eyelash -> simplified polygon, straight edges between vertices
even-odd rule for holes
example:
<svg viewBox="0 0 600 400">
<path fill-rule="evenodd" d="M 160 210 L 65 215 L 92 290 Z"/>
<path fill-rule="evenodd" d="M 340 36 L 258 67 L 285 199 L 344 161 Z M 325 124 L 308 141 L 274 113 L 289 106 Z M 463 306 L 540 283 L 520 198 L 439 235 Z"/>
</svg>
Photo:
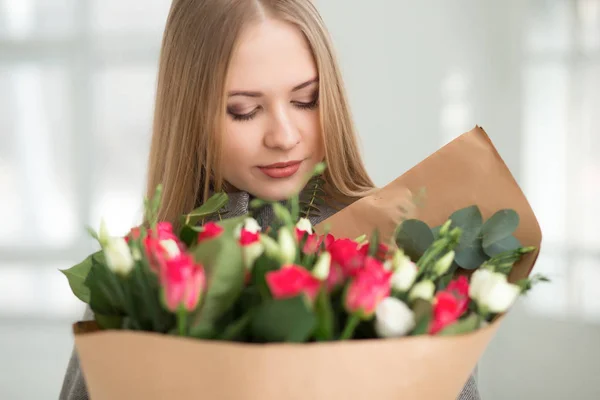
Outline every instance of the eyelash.
<svg viewBox="0 0 600 400">
<path fill-rule="evenodd" d="M 231 116 L 234 121 L 248 121 L 254 118 L 258 110 L 251 111 L 253 112 L 246 114 L 239 115 L 241 114 L 236 114 L 229 110 L 228 109 L 227 113 Z M 318 97 L 312 101 L 308 103 L 294 102 L 293 104 L 298 108 L 302 110 L 311 110 L 315 109 L 318 105 Z"/>
</svg>

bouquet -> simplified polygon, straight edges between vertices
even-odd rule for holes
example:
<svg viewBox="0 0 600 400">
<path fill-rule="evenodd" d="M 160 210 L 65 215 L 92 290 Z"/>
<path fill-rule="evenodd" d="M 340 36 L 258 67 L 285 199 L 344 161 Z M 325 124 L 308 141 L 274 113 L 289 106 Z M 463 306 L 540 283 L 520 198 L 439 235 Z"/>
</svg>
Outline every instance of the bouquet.
<svg viewBox="0 0 600 400">
<path fill-rule="evenodd" d="M 146 201 L 146 221 L 123 237 L 111 237 L 103 226 L 91 233 L 102 249 L 65 272 L 75 296 L 91 306 L 95 321 L 76 324 L 76 342 L 92 398 L 175 397 L 192 398 L 194 383 L 206 389 L 215 398 L 362 398 L 375 390 L 379 398 L 415 398 L 436 393 L 437 398 L 455 398 L 471 370 L 465 367 L 442 378 L 449 382 L 432 389 L 433 377 L 420 376 L 425 370 L 435 374 L 436 367 L 426 358 L 414 358 L 445 344 L 439 336 L 462 340 L 491 328 L 514 302 L 545 277 L 514 276 L 523 260 L 537 253 L 539 242 L 519 239 L 522 206 L 491 209 L 486 202 L 477 201 L 452 209 L 451 203 L 437 210 L 436 219 L 410 219 L 394 222 L 393 213 L 373 207 L 373 202 L 384 200 L 389 209 L 397 209 L 393 192 L 400 189 L 400 178 L 373 197 L 363 198 L 315 228 L 308 220 L 314 201 L 305 206 L 296 195 L 285 203 L 254 200 L 250 208 L 272 207 L 277 218 L 271 227 L 261 227 L 251 214 L 222 220 L 219 211 L 227 201 L 226 193 L 215 194 L 203 206 L 182 217 L 177 231 L 169 223 L 156 220 L 162 188 Z M 141 364 L 142 358 L 155 367 L 137 368 L 138 379 L 128 381 L 107 370 L 107 360 L 125 368 L 123 362 Z M 370 382 L 346 382 L 348 368 L 363 371 L 366 366 L 377 377 Z M 182 377 L 168 372 L 184 367 L 195 382 L 181 383 Z M 439 186 L 425 180 L 429 204 Z M 329 381 L 311 374 L 329 365 Z M 390 369 L 404 372 L 404 383 L 390 377 Z M 486 139 L 480 130 L 460 138 Z M 430 340 L 428 348 L 421 342 L 409 343 L 413 340 Z M 480 353 L 465 366 L 474 367 Z M 437 153 L 457 147 L 459 140 Z M 445 210 L 451 211 L 440 221 L 439 214 Z M 314 174 L 322 174 L 324 166 L 320 164 Z M 403 345 L 409 351 L 393 353 Z M 131 376 L 132 365 L 122 371 Z M 377 223 L 377 217 L 387 219 L 385 223 Z M 206 222 L 217 214 L 220 220 Z"/>
</svg>

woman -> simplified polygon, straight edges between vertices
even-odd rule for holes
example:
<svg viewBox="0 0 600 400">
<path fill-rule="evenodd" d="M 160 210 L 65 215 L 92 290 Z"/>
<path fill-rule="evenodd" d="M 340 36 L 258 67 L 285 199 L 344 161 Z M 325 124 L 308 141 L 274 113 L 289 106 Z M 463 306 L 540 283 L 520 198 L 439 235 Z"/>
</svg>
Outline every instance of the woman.
<svg viewBox="0 0 600 400">
<path fill-rule="evenodd" d="M 212 192 L 224 190 L 229 193 L 228 218 L 248 211 L 249 200 L 254 197 L 278 201 L 285 199 L 308 183 L 306 179 L 317 163 L 325 160 L 328 166 L 324 175 L 325 205 L 310 218 L 314 225 L 333 214 L 335 206 L 352 203 L 376 189 L 362 162 L 343 84 L 326 29 L 317 11 L 309 0 L 174 0 L 170 11 L 162 45 L 153 135 L 149 161 L 148 190 L 150 195 L 158 183 L 163 183 L 163 203 L 158 218 L 177 223 L 177 217 L 203 202 Z M 76 357 L 73 353 L 60 399 L 80 400 L 88 397 Z M 479 398 L 472 377 L 460 397 L 466 400 Z M 265 208 L 256 217 L 264 227 L 272 220 L 271 209 Z"/>
</svg>

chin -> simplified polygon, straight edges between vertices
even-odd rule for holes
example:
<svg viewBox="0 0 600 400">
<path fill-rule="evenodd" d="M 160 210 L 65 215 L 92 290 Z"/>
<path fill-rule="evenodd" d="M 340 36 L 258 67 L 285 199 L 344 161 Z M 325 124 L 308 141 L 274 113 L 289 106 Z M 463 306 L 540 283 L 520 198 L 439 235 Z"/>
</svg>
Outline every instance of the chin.
<svg viewBox="0 0 600 400">
<path fill-rule="evenodd" d="M 269 185 L 265 185 L 261 187 L 254 191 L 253 195 L 264 200 L 269 201 L 282 201 L 288 199 L 299 191 L 297 183 L 292 184 L 278 183 Z"/>
</svg>

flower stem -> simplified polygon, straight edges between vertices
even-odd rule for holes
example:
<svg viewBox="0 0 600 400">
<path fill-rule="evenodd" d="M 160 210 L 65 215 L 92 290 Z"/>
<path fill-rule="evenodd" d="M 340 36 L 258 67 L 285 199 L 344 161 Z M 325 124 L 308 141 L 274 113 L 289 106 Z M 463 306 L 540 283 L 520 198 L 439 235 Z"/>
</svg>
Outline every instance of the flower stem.
<svg viewBox="0 0 600 400">
<path fill-rule="evenodd" d="M 350 340 L 356 328 L 360 322 L 360 317 L 356 314 L 352 314 L 347 321 L 344 330 L 340 336 L 340 340 Z"/>
<path fill-rule="evenodd" d="M 187 332 L 187 310 L 182 306 L 180 306 L 179 310 L 178 308 L 177 318 L 179 333 L 180 336 L 186 336 Z"/>
</svg>

